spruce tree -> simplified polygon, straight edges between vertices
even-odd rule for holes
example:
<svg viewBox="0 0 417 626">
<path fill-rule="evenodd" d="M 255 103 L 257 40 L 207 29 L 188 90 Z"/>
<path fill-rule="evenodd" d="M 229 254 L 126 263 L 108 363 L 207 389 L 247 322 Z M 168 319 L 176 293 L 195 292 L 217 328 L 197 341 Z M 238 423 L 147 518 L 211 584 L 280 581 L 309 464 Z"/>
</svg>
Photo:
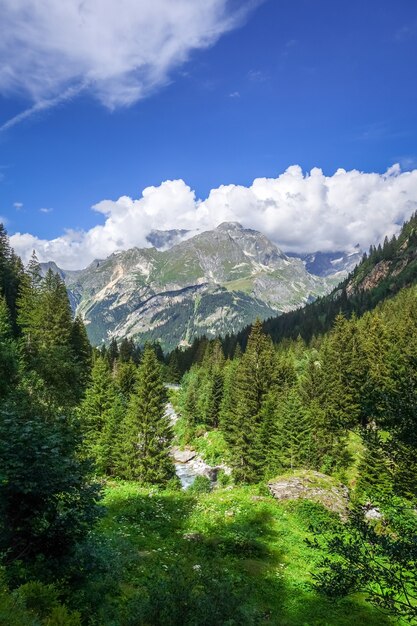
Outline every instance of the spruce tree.
<svg viewBox="0 0 417 626">
<path fill-rule="evenodd" d="M 271 428 L 271 434 L 268 452 L 268 464 L 271 468 L 275 465 L 286 469 L 305 468 L 313 467 L 314 452 L 313 447 L 313 438 L 314 426 L 309 414 L 303 406 L 297 387 L 293 387 L 281 396 L 275 412 L 275 423 Z"/>
<path fill-rule="evenodd" d="M 384 450 L 384 445 L 378 430 L 374 427 L 370 427 L 362 432 L 362 439 L 365 445 L 365 450 L 358 468 L 358 473 L 359 477 L 356 485 L 355 494 L 361 499 L 372 500 L 373 499 L 377 501 L 385 498 L 392 493 L 393 483 L 393 478 L 389 460 Z"/>
<path fill-rule="evenodd" d="M 124 401 L 127 405 L 131 395 L 134 391 L 136 381 L 137 367 L 131 360 L 126 362 L 122 361 L 118 361 L 115 366 L 114 377 L 114 381 L 116 388 L 121 395 Z"/>
<path fill-rule="evenodd" d="M 187 422 L 188 426 L 191 430 L 195 427 L 199 420 L 198 415 L 199 381 L 200 381 L 199 372 L 199 366 L 193 366 L 184 376 L 180 396 L 181 415 Z"/>
<path fill-rule="evenodd" d="M 118 357 L 120 362 L 129 362 L 133 357 L 134 352 L 135 348 L 133 340 L 127 338 L 123 338 L 120 344 Z"/>
<path fill-rule="evenodd" d="M 181 378 L 179 366 L 178 354 L 175 349 L 170 355 L 167 367 L 167 374 L 166 378 L 167 382 L 175 384 L 179 383 Z"/>
<path fill-rule="evenodd" d="M 80 407 L 80 418 L 84 434 L 85 450 L 85 454 L 92 457 L 95 461 L 99 472 L 104 473 L 108 464 L 106 458 L 106 453 L 102 447 L 108 448 L 108 433 L 115 430 L 113 425 L 115 418 L 114 407 L 116 403 L 116 394 L 109 366 L 107 360 L 100 357 L 96 359 L 92 370 L 90 383 L 86 390 L 85 397 Z M 116 445 L 116 437 L 113 444 Z"/>
<path fill-rule="evenodd" d="M 112 338 L 107 352 L 107 356 L 109 361 L 110 367 L 113 368 L 115 362 L 119 355 L 119 350 L 116 338 Z"/>
<path fill-rule="evenodd" d="M 91 372 L 92 362 L 92 348 L 88 338 L 84 324 L 81 317 L 77 315 L 72 323 L 70 338 L 70 343 L 73 352 L 75 363 L 79 372 L 78 377 L 80 388 L 80 395 L 85 389 Z"/>
<path fill-rule="evenodd" d="M 33 379 L 32 384 L 38 386 L 38 394 L 43 387 L 43 402 L 52 411 L 74 406 L 78 401 L 82 392 L 85 375 L 80 367 L 72 342 L 73 325 L 71 308 L 65 286 L 60 276 L 49 270 L 43 279 L 41 275 L 39 265 L 35 257 L 31 261 L 23 281 L 18 304 L 18 322 L 21 329 L 20 342 L 24 366 Z"/>
<path fill-rule="evenodd" d="M 321 399 L 323 407 L 326 411 L 329 423 L 334 430 L 356 426 L 360 423 L 361 411 L 360 398 L 365 375 L 364 356 L 359 333 L 355 319 L 348 321 L 342 315 L 338 315 L 335 321 L 334 328 L 324 343 L 321 352 L 321 371 L 323 379 L 323 387 L 324 393 Z"/>
<path fill-rule="evenodd" d="M 18 330 L 16 322 L 17 318 L 17 311 L 16 306 L 20 285 L 23 275 L 23 266 L 19 257 L 17 257 L 10 246 L 9 239 L 3 225 L 0 222 L 0 297 L 4 296 L 9 311 L 11 327 L 14 335 L 16 335 Z"/>
<path fill-rule="evenodd" d="M 18 367 L 18 356 L 16 343 L 13 339 L 9 311 L 4 297 L 0 297 L 0 402 L 3 401 L 10 392 L 17 379 Z"/>
<path fill-rule="evenodd" d="M 152 348 L 147 346 L 144 352 L 141 364 L 138 370 L 138 379 L 136 389 L 131 399 L 128 411 L 122 426 L 120 441 L 120 451 L 118 465 L 118 472 L 121 476 L 148 484 L 154 484 L 163 485 L 174 476 L 174 466 L 169 453 L 173 437 L 173 433 L 169 422 L 169 418 L 165 415 L 166 393 L 162 378 L 161 367 Z"/>
<path fill-rule="evenodd" d="M 235 384 L 231 391 L 230 413 L 227 417 L 227 427 L 225 434 L 233 455 L 234 474 L 238 481 L 247 482 L 254 482 L 260 479 L 265 458 L 262 442 L 262 416 L 261 411 L 263 402 L 266 396 L 276 384 L 276 360 L 271 340 L 263 334 L 262 324 L 259 320 L 253 325 L 246 351 L 242 357 L 237 368 Z"/>
</svg>

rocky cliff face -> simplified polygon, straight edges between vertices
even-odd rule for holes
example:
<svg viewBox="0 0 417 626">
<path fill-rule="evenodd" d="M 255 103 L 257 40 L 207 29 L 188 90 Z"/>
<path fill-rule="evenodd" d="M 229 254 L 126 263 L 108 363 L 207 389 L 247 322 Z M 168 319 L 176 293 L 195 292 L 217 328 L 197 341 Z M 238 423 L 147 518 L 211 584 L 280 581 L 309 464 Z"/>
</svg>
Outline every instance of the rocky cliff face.
<svg viewBox="0 0 417 626">
<path fill-rule="evenodd" d="M 238 331 L 258 317 L 264 319 L 299 306 L 329 291 L 329 280 L 308 274 L 302 260 L 288 257 L 261 233 L 243 227 L 236 223 L 224 223 L 214 230 L 199 234 L 166 250 L 159 250 L 155 248 L 133 249 L 116 253 L 104 260 L 97 260 L 84 270 L 76 272 L 62 272 L 74 307 L 84 318 L 91 341 L 96 344 L 113 338 L 134 337 L 139 341 L 154 340 L 160 341 L 163 348 L 169 350 L 180 344 L 188 344 L 194 337 L 205 334 L 210 337 Z M 159 233 L 159 241 L 166 241 Z"/>
<path fill-rule="evenodd" d="M 345 287 L 346 293 L 349 297 L 361 294 L 376 299 L 382 299 L 388 295 L 396 293 L 399 289 L 417 283 L 417 214 L 415 214 L 403 226 L 398 238 L 394 237 L 390 241 L 386 238 L 383 245 L 371 249 L 369 254 L 347 279 Z"/>
</svg>

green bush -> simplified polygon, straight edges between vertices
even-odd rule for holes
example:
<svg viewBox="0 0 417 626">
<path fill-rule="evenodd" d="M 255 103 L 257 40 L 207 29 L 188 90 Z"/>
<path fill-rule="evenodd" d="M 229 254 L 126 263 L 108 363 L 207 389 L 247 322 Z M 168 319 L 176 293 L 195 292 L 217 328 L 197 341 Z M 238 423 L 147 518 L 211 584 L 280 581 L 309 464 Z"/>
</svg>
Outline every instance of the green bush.
<svg viewBox="0 0 417 626">
<path fill-rule="evenodd" d="M 188 491 L 192 493 L 209 493 L 212 489 L 211 481 L 208 477 L 204 476 L 197 476 L 194 481 L 193 484 L 189 487 Z"/>
<path fill-rule="evenodd" d="M 71 612 L 63 605 L 59 601 L 57 590 L 51 585 L 45 585 L 37 581 L 31 581 L 21 586 L 11 593 L 4 584 L 0 591 L 0 626 L 81 626 L 80 615 L 76 612 Z"/>
</svg>

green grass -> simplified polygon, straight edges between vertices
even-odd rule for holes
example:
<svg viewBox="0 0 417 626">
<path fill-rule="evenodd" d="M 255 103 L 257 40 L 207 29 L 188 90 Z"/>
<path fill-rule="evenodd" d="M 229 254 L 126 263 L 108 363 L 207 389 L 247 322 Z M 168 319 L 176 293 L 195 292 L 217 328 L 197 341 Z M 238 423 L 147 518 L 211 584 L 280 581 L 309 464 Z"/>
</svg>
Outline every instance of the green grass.
<svg viewBox="0 0 417 626">
<path fill-rule="evenodd" d="M 329 516 L 320 506 L 306 503 L 278 503 L 269 496 L 264 488 L 246 487 L 219 489 L 207 494 L 195 494 L 179 491 L 160 491 L 140 488 L 134 483 L 111 484 L 106 488 L 105 501 L 107 512 L 97 532 L 113 546 L 115 557 L 114 590 L 102 600 L 103 611 L 117 616 L 113 622 L 102 619 L 101 624 L 151 625 L 236 626 L 262 624 L 289 626 L 321 626 L 350 625 L 383 626 L 392 622 L 369 606 L 359 597 L 337 601 L 330 601 L 316 593 L 312 586 L 311 572 L 320 555 L 304 543 L 312 516 Z M 117 596 L 116 585 L 121 592 Z"/>
<path fill-rule="evenodd" d="M 225 462 L 227 465 L 229 450 L 222 431 L 218 430 L 211 430 L 206 432 L 204 436 L 200 437 L 197 437 L 191 441 L 190 446 L 195 449 L 200 456 L 209 464 L 215 466 Z"/>
<path fill-rule="evenodd" d="M 225 282 L 223 286 L 229 291 L 233 292 L 238 291 L 248 294 L 252 293 L 253 287 L 254 279 L 251 275 L 250 277 L 245 277 L 234 280 L 233 281 Z"/>
</svg>

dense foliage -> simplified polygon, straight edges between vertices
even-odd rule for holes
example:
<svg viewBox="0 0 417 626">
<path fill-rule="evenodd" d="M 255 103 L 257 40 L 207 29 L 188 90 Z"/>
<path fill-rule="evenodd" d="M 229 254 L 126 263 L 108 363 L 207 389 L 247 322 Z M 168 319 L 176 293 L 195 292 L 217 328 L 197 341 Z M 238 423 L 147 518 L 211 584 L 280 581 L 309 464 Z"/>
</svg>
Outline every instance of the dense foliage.
<svg viewBox="0 0 417 626">
<path fill-rule="evenodd" d="M 417 238 L 414 217 L 400 236 L 371 251 L 337 295 L 273 323 L 255 322 L 246 337 L 196 341 L 188 352 L 175 351 L 165 359 L 158 343 L 140 348 L 129 338 L 92 350 L 81 318 L 73 316 L 62 279 L 50 270 L 43 275 L 35 254 L 25 269 L 10 248 L 5 230 L 0 228 L 0 590 L 0 624 L 67 626 L 259 624 L 348 624 L 352 615 L 359 624 L 389 624 L 392 616 L 417 623 L 416 541 L 417 467 L 417 288 L 407 286 L 393 296 L 389 273 L 378 286 L 365 292 L 361 286 L 375 267 L 397 270 L 401 287 L 412 279 Z M 297 475 L 324 476 L 337 491 L 340 480 L 349 486 L 351 507 L 340 519 L 315 503 L 275 503 L 265 484 Z M 217 470 L 216 489 L 208 477 L 200 477 L 188 491 L 180 491 L 171 454 L 172 445 L 191 447 Z M 169 386 L 181 382 L 179 389 L 169 392 L 179 416 L 174 426 L 166 412 Z M 387 614 L 386 618 L 365 607 L 357 594 L 350 603 L 344 596 L 361 593 Z M 274 324 L 289 324 L 285 339 L 274 331 Z M 102 508 L 102 484 L 108 509 Z"/>
</svg>

